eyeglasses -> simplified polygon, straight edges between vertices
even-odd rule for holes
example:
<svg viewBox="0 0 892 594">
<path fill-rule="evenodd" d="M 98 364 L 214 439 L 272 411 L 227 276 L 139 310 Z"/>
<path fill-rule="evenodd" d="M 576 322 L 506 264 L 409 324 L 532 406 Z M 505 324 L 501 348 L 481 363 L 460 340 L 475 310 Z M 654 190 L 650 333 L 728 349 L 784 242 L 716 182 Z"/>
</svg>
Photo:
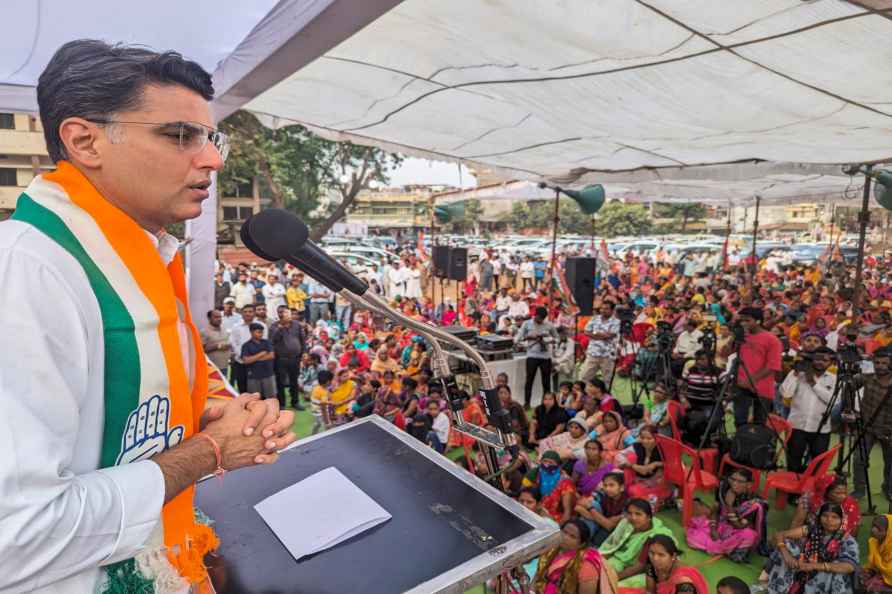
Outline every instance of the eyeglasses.
<svg viewBox="0 0 892 594">
<path fill-rule="evenodd" d="M 230 142 L 227 134 L 199 123 L 182 121 L 165 123 L 149 122 L 122 121 L 110 119 L 93 118 L 88 120 L 94 123 L 106 125 L 120 124 L 125 125 L 140 125 L 157 127 L 157 131 L 161 135 L 177 141 L 180 149 L 190 154 L 196 154 L 203 150 L 209 142 L 213 143 L 224 163 L 230 151 Z"/>
</svg>

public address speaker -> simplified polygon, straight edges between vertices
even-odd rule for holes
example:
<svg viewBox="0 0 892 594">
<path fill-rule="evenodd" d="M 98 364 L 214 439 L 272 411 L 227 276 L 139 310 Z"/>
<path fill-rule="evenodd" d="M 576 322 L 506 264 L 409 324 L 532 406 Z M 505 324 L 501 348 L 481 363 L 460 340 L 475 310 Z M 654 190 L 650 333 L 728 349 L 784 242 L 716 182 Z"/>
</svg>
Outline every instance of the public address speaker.
<svg viewBox="0 0 892 594">
<path fill-rule="evenodd" d="M 467 248 L 456 248 L 450 248 L 448 260 L 448 279 L 453 280 L 462 281 L 466 279 L 467 275 L 467 268 L 468 252 Z"/>
<path fill-rule="evenodd" d="M 574 300 L 579 309 L 579 315 L 588 316 L 593 315 L 594 287 L 594 281 L 596 269 L 596 259 L 585 257 L 566 258 L 565 274 L 568 285 Z"/>
<path fill-rule="evenodd" d="M 435 278 L 448 278 L 450 251 L 449 246 L 443 245 L 434 245 L 432 253 L 433 265 L 433 274 Z"/>
</svg>

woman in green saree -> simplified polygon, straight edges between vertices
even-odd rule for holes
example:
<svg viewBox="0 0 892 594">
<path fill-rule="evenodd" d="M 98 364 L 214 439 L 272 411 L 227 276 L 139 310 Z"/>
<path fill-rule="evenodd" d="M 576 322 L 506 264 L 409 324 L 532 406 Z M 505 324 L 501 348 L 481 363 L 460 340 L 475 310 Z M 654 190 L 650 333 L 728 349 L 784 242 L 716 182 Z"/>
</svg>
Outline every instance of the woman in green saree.
<svg viewBox="0 0 892 594">
<path fill-rule="evenodd" d="M 659 518 L 655 518 L 650 503 L 642 499 L 632 499 L 626 505 L 625 516 L 598 549 L 602 555 L 618 574 L 621 587 L 644 588 L 646 580 L 645 574 L 647 557 L 646 544 L 653 535 L 662 534 L 672 537 L 671 530 L 665 526 Z"/>
</svg>

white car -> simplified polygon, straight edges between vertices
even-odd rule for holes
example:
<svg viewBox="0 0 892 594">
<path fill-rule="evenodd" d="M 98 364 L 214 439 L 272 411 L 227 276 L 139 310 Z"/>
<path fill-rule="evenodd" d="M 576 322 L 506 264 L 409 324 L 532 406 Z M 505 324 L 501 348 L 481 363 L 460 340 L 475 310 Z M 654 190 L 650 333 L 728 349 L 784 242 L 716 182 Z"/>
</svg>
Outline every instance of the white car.
<svg viewBox="0 0 892 594">
<path fill-rule="evenodd" d="M 352 253 L 339 250 L 327 250 L 328 254 L 350 269 L 350 271 L 361 278 L 365 279 L 368 273 L 372 271 L 372 265 L 380 267 L 380 262 L 357 253 Z"/>
</svg>

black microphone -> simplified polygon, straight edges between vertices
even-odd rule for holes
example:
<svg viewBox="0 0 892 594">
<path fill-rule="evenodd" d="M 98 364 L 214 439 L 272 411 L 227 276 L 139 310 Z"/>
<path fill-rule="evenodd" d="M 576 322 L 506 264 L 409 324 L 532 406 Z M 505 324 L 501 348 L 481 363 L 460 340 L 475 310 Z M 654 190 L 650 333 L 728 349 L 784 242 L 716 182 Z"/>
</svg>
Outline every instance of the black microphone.
<svg viewBox="0 0 892 594">
<path fill-rule="evenodd" d="M 369 286 L 359 279 L 337 261 L 308 239 L 308 230 L 306 225 L 291 212 L 281 209 L 267 209 L 247 219 L 240 230 L 240 236 L 247 247 L 258 256 L 271 261 L 283 259 L 292 264 L 336 292 L 346 289 L 358 295 L 363 295 Z"/>
</svg>

